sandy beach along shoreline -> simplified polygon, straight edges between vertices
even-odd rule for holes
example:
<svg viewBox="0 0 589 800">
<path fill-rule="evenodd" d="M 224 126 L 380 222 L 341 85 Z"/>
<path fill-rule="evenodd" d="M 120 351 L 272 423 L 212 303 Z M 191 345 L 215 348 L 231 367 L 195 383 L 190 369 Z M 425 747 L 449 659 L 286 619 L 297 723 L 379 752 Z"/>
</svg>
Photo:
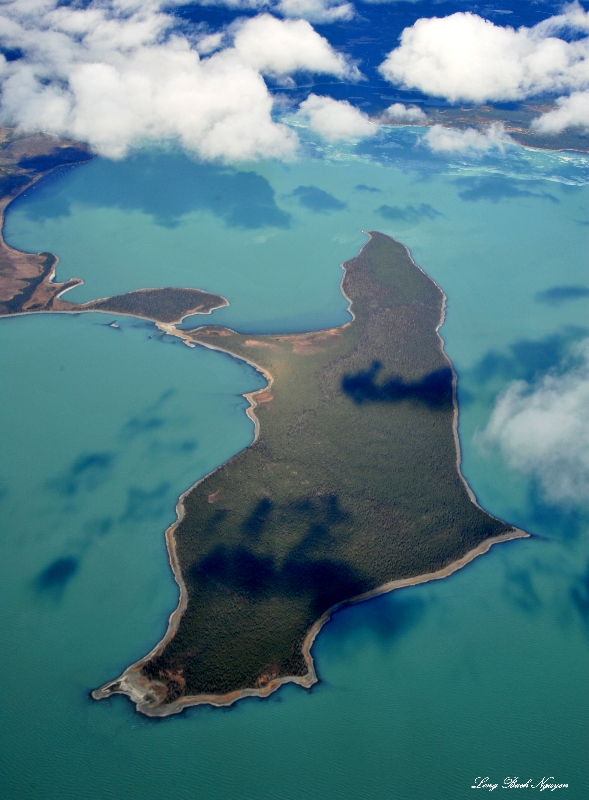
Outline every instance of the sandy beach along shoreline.
<svg viewBox="0 0 589 800">
<path fill-rule="evenodd" d="M 301 648 L 309 672 L 303 676 L 285 676 L 272 680 L 262 688 L 250 688 L 231 692 L 225 695 L 214 695 L 204 694 L 184 697 L 165 705 L 151 706 L 149 701 L 153 700 L 140 673 L 142 665 L 163 649 L 176 632 L 178 623 L 187 605 L 187 591 L 180 571 L 176 553 L 173 532 L 183 517 L 182 499 L 192 488 L 182 495 L 177 506 L 179 517 L 174 525 L 165 532 L 170 563 L 180 590 L 179 604 L 170 617 L 165 636 L 144 658 L 127 668 L 117 680 L 110 681 L 92 692 L 91 696 L 96 700 L 104 699 L 114 694 L 125 694 L 136 704 L 137 711 L 151 717 L 166 717 L 182 712 L 185 708 L 207 704 L 219 707 L 225 707 L 247 697 L 265 698 L 286 684 L 293 683 L 309 689 L 318 682 L 314 659 L 311 652 L 315 640 L 323 627 L 338 610 L 396 590 L 446 578 L 469 564 L 478 557 L 488 552 L 494 545 L 511 540 L 530 537 L 530 533 L 514 528 L 512 532 L 487 540 L 455 561 L 435 572 L 389 582 L 368 592 L 341 602 L 326 611 L 310 628 Z"/>
</svg>

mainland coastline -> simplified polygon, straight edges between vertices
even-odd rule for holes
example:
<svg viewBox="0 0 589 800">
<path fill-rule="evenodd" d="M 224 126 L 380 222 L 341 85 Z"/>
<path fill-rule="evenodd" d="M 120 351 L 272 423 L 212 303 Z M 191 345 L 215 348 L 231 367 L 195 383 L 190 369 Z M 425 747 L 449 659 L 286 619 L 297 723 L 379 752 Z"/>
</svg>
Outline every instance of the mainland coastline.
<svg viewBox="0 0 589 800">
<path fill-rule="evenodd" d="M 33 313 L 70 313 L 97 312 L 111 315 L 118 314 L 156 322 L 178 324 L 192 314 L 207 314 L 229 304 L 225 298 L 199 289 L 178 287 L 156 288 L 142 288 L 120 295 L 101 298 L 83 303 L 70 302 L 61 298 L 67 291 L 83 284 L 83 279 L 73 278 L 55 283 L 56 268 L 59 261 L 57 256 L 49 252 L 27 253 L 13 248 L 5 242 L 3 232 L 6 208 L 18 197 L 56 169 L 83 164 L 95 157 L 84 144 L 42 134 L 12 138 L 12 130 L 0 127 L 0 316 L 16 316 Z"/>
</svg>

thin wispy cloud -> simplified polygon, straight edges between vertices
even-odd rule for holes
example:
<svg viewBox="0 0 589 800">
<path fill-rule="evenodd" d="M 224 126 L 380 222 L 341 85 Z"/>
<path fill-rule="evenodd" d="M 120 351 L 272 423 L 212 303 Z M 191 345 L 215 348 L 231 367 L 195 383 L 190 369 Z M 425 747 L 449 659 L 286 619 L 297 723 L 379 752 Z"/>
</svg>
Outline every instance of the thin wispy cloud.
<svg viewBox="0 0 589 800">
<path fill-rule="evenodd" d="M 331 23 L 348 21 L 354 18 L 356 12 L 354 7 L 351 3 L 347 2 L 340 3 L 327 0 L 281 0 L 274 8 L 275 12 L 287 17 L 303 18 L 315 23 Z"/>
</svg>

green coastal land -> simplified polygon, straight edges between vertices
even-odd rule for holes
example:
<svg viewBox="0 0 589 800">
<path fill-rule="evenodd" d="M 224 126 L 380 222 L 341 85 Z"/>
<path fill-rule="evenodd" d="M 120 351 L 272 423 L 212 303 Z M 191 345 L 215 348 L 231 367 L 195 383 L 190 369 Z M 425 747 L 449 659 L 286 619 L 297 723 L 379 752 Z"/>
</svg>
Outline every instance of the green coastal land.
<svg viewBox="0 0 589 800">
<path fill-rule="evenodd" d="M 186 316 L 197 313 L 209 313 L 214 309 L 228 304 L 224 297 L 193 288 L 171 287 L 138 290 L 117 296 L 102 298 L 82 304 L 69 302 L 61 297 L 65 292 L 84 282 L 77 277 L 59 283 L 54 280 L 58 259 L 53 253 L 27 253 L 9 247 L 0 234 L 0 316 L 39 312 L 80 313 L 90 311 L 129 315 L 164 323 L 179 323 Z M 11 128 L 0 128 L 0 228 L 2 227 L 6 208 L 18 196 L 54 170 L 66 168 L 89 161 L 94 156 L 84 144 L 43 134 L 19 135 Z"/>
<path fill-rule="evenodd" d="M 257 433 L 253 444 L 194 486 L 178 501 L 178 522 L 166 532 L 170 559 L 182 594 L 163 641 L 147 656 L 92 694 L 96 699 L 126 693 L 143 713 L 161 717 L 197 703 L 227 704 L 245 695 L 266 695 L 288 680 L 307 686 L 317 681 L 309 648 L 318 630 L 338 605 L 399 586 L 446 575 L 500 540 L 526 535 L 480 509 L 460 473 L 454 372 L 437 331 L 444 315 L 444 294 L 413 261 L 402 243 L 373 231 L 359 255 L 345 264 L 342 286 L 355 319 L 341 327 L 309 334 L 246 336 L 214 325 L 176 333 L 187 341 L 223 351 L 254 364 L 268 378 L 268 386 L 249 396 Z"/>
</svg>

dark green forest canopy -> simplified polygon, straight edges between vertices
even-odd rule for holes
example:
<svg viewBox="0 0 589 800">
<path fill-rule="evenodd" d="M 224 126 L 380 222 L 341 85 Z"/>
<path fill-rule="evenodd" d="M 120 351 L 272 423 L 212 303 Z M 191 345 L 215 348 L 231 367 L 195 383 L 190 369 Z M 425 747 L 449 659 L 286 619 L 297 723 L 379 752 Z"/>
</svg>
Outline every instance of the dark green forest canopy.
<svg viewBox="0 0 589 800">
<path fill-rule="evenodd" d="M 107 311 L 114 314 L 118 313 L 146 318 L 165 323 L 179 322 L 186 316 L 197 313 L 209 313 L 214 309 L 228 304 L 222 296 L 211 294 L 197 289 L 172 287 L 170 288 L 148 289 L 139 290 L 120 295 L 114 296 L 77 306 L 71 305 L 75 310 L 90 311 Z"/>
<path fill-rule="evenodd" d="M 244 336 L 219 327 L 201 327 L 189 333 L 193 340 L 228 352 L 258 364 L 274 381 L 256 396 L 260 435 L 254 443 L 192 489 L 184 499 L 185 514 L 175 531 L 176 553 L 189 600 L 176 632 L 163 650 L 141 665 L 141 682 L 148 687 L 148 702 L 165 705 L 184 696 L 223 695 L 240 690 L 262 688 L 278 678 L 309 673 L 302 645 L 312 625 L 333 606 L 393 581 L 440 570 L 491 538 L 509 533 L 513 528 L 487 514 L 472 501 L 457 467 L 454 373 L 436 330 L 442 318 L 444 297 L 439 288 L 413 263 L 405 246 L 375 231 L 359 255 L 345 264 L 344 291 L 352 303 L 355 320 L 340 328 L 308 334 L 283 336 Z"/>
</svg>

